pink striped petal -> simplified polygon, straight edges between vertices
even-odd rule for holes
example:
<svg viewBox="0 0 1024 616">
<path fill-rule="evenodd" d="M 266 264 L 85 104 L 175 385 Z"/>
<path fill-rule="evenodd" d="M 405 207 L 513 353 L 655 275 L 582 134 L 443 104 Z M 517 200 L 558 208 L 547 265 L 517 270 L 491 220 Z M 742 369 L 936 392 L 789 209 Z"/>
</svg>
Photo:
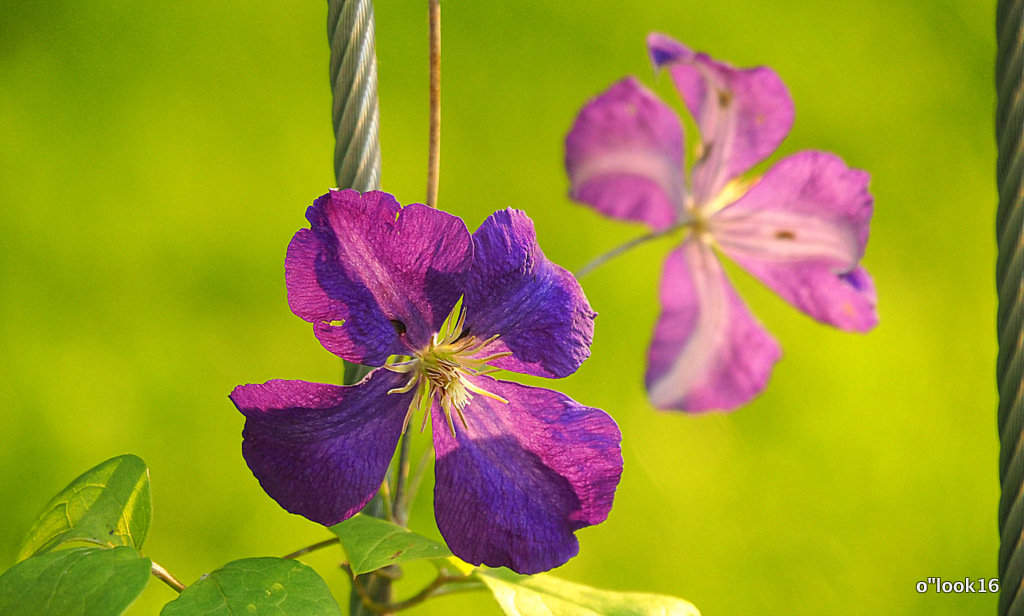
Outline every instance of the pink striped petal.
<svg viewBox="0 0 1024 616">
<path fill-rule="evenodd" d="M 667 36 L 655 33 L 648 36 L 648 48 L 655 67 L 668 69 L 676 86 L 695 120 L 701 133 L 701 150 L 693 170 L 693 196 L 697 204 L 708 203 L 727 182 L 747 171 L 774 151 L 789 132 L 794 118 L 794 107 L 787 89 L 776 73 L 768 67 L 737 69 L 728 64 L 717 61 L 702 53 L 697 53 Z"/>
<path fill-rule="evenodd" d="M 866 332 L 877 324 L 874 287 L 868 274 L 857 266 L 867 243 L 873 200 L 867 189 L 869 177 L 866 172 L 849 168 L 839 157 L 825 152 L 805 151 L 783 159 L 742 197 L 713 216 L 710 224 L 715 239 L 726 254 L 793 305 L 813 318 L 844 330 Z"/>
<path fill-rule="evenodd" d="M 657 229 L 667 228 L 681 217 L 684 187 L 683 172 L 683 134 L 681 125 L 675 113 L 632 77 L 618 82 L 590 102 L 582 109 L 566 139 L 566 165 L 571 184 L 570 198 L 589 204 L 604 214 L 614 218 L 643 222 Z"/>
<path fill-rule="evenodd" d="M 648 354 L 647 388 L 652 404 L 659 408 L 698 412 L 716 409 L 731 410 L 749 401 L 765 387 L 773 366 L 782 354 L 778 345 L 748 310 L 728 280 L 713 250 L 700 240 L 691 237 L 669 255 L 664 269 L 660 292 L 662 309 Z"/>
</svg>

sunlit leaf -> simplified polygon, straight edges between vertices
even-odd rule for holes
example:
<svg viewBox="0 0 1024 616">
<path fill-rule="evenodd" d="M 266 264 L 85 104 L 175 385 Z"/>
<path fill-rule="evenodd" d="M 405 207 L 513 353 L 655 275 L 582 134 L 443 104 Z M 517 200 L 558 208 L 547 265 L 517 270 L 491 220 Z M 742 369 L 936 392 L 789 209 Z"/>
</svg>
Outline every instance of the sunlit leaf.
<svg viewBox="0 0 1024 616">
<path fill-rule="evenodd" d="M 48 551 L 60 544 L 72 541 L 83 541 L 108 547 L 127 546 L 141 548 L 151 520 L 150 486 L 148 469 L 141 458 L 128 454 L 110 459 L 92 468 L 74 480 L 51 500 L 28 533 L 19 554 L 19 559 Z"/>
<path fill-rule="evenodd" d="M 339 538 L 348 556 L 350 566 L 355 574 L 361 574 L 373 571 L 389 565 L 416 560 L 450 557 L 451 553 L 446 546 L 396 525 L 368 516 L 357 514 L 351 518 L 330 528 Z"/>
<path fill-rule="evenodd" d="M 549 575 L 520 576 L 505 570 L 482 570 L 477 573 L 491 591 L 504 612 L 509 616 L 699 616 L 698 610 L 691 603 L 669 596 L 630 592 L 612 592 L 562 580 Z"/>
<path fill-rule="evenodd" d="M 0 614 L 7 616 L 116 616 L 122 614 L 144 589 L 149 579 L 151 562 L 132 547 L 120 547 L 109 549 L 94 547 L 80 547 L 34 556 L 15 565 L 0 577 Z"/>
<path fill-rule="evenodd" d="M 478 568 L 474 565 L 466 562 L 455 556 L 451 556 L 443 560 L 442 562 L 450 566 L 467 577 Z"/>
<path fill-rule="evenodd" d="M 199 579 L 163 608 L 160 616 L 228 616 L 253 614 L 319 616 L 341 616 L 341 611 L 322 578 L 312 569 L 298 561 L 271 557 L 239 559 Z"/>
</svg>

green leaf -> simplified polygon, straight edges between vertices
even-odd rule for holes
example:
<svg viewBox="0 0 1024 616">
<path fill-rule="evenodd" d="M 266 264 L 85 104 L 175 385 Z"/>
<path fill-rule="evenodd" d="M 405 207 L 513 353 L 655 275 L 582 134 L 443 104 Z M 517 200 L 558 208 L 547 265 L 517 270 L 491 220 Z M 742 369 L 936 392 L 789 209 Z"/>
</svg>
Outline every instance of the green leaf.
<svg viewBox="0 0 1024 616">
<path fill-rule="evenodd" d="M 7 616 L 117 616 L 123 613 L 144 589 L 149 579 L 151 562 L 132 547 L 119 547 L 112 549 L 92 547 L 79 547 L 35 556 L 16 564 L 0 577 L 0 614 Z"/>
<path fill-rule="evenodd" d="M 187 588 L 174 600 L 164 606 L 160 616 L 211 616 L 264 615 L 341 616 L 341 611 L 322 578 L 312 569 L 297 561 L 271 557 L 239 559 L 203 577 Z"/>
<path fill-rule="evenodd" d="M 108 547 L 126 546 L 141 547 L 148 530 L 152 515 L 148 469 L 141 458 L 128 454 L 110 459 L 89 470 L 73 481 L 50 501 L 27 535 L 19 554 L 19 559 L 49 551 L 60 544 L 72 541 L 84 541 Z"/>
<path fill-rule="evenodd" d="M 350 519 L 328 528 L 338 536 L 349 559 L 349 564 L 353 571 L 357 575 L 377 570 L 385 566 L 408 561 L 450 557 L 451 553 L 446 546 L 389 522 L 361 514 L 357 514 Z"/>
<path fill-rule="evenodd" d="M 505 570 L 480 570 L 478 575 L 489 588 L 502 609 L 508 616 L 531 616 L 540 614 L 552 616 L 700 616 L 698 610 L 690 603 L 673 597 L 643 593 L 627 593 L 607 591 L 565 581 L 549 575 L 521 576 Z"/>
</svg>

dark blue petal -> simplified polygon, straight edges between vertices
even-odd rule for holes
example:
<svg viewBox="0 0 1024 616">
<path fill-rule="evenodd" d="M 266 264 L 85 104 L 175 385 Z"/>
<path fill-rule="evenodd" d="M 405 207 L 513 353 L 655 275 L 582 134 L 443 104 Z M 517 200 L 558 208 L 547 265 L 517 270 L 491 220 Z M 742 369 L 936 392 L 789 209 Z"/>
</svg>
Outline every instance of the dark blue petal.
<svg viewBox="0 0 1024 616">
<path fill-rule="evenodd" d="M 579 552 L 574 530 L 604 521 L 609 511 L 622 470 L 621 435 L 614 421 L 603 411 L 581 405 L 559 392 L 480 377 L 473 380 L 476 385 L 509 400 L 507 404 L 478 395 L 464 410 L 468 428 L 454 417 L 457 436 L 453 438 L 441 410 L 435 405 L 433 412 L 433 432 L 436 454 L 435 510 L 438 527 L 454 554 L 467 562 L 495 567 L 504 566 L 529 575 L 559 566 Z"/>
<path fill-rule="evenodd" d="M 395 449 L 412 394 L 386 394 L 388 390 L 401 386 L 406 376 L 379 368 L 358 384 L 346 387 L 297 381 L 273 380 L 266 383 L 238 386 L 229 397 L 246 418 L 243 434 L 243 456 L 264 490 L 285 509 L 327 526 L 349 518 L 361 509 L 379 489 Z"/>
<path fill-rule="evenodd" d="M 570 272 L 548 260 L 538 245 L 532 221 L 522 211 L 507 209 L 493 213 L 474 234 L 475 255 L 465 294 L 466 325 L 477 339 L 485 339 L 497 333 L 500 337 L 485 349 L 487 353 L 511 351 L 513 356 L 494 361 L 492 365 L 513 371 L 548 377 L 562 377 L 574 372 L 588 356 L 596 313 L 591 308 L 578 282 Z"/>
</svg>

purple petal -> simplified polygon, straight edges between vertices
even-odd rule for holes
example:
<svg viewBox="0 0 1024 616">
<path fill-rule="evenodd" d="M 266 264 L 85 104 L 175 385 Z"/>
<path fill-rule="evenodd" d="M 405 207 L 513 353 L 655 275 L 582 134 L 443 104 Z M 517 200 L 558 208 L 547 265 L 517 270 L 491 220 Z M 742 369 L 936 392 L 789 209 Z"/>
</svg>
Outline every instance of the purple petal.
<svg viewBox="0 0 1024 616">
<path fill-rule="evenodd" d="M 766 67 L 737 69 L 728 64 L 716 61 L 702 53 L 696 53 L 669 37 L 656 33 L 648 36 L 647 42 L 651 58 L 656 68 L 667 67 L 679 92 L 696 121 L 701 134 L 701 153 L 693 168 L 693 192 L 696 203 L 703 204 L 719 193 L 727 182 L 748 170 L 775 150 L 788 133 L 793 123 L 794 109 L 788 90 L 775 72 Z"/>
<path fill-rule="evenodd" d="M 682 214 L 683 190 L 683 134 L 681 125 L 675 113 L 633 78 L 626 78 L 613 86 L 582 108 L 566 140 L 566 165 L 571 184 L 570 198 L 593 206 L 609 217 L 644 222 L 657 229 L 663 229 L 676 222 Z"/>
<path fill-rule="evenodd" d="M 474 234 L 475 256 L 465 294 L 466 323 L 474 337 L 485 339 L 497 333 L 500 337 L 484 349 L 487 354 L 509 351 L 514 355 L 493 361 L 494 366 L 513 371 L 548 377 L 562 377 L 574 372 L 588 356 L 596 313 L 591 308 L 579 284 L 571 273 L 548 260 L 537 243 L 533 222 L 523 211 L 509 209 L 493 213 Z"/>
<path fill-rule="evenodd" d="M 246 418 L 243 434 L 243 456 L 264 490 L 286 510 L 324 525 L 332 525 L 350 517 L 361 509 L 379 489 L 395 449 L 413 393 L 387 394 L 387 390 L 402 386 L 405 376 L 379 368 L 358 384 L 345 387 L 296 381 L 274 380 L 265 383 L 238 386 L 229 397 Z"/>
<path fill-rule="evenodd" d="M 646 383 L 651 402 L 659 408 L 695 412 L 716 409 L 731 410 L 749 401 L 765 387 L 773 366 L 781 355 L 778 345 L 750 313 L 726 277 L 716 256 L 710 247 L 696 239 L 691 238 L 670 254 L 666 262 L 660 289 L 662 309 L 649 351 Z"/>
<path fill-rule="evenodd" d="M 724 252 L 789 302 L 813 318 L 845 330 L 865 332 L 877 325 L 874 288 L 866 272 L 856 269 L 867 242 L 873 201 L 867 190 L 869 178 L 868 173 L 847 167 L 839 157 L 825 152 L 808 151 L 796 154 L 780 161 L 742 197 L 713 216 L 711 220 L 712 233 Z"/>
<path fill-rule="evenodd" d="M 333 191 L 319 198 L 306 212 L 312 228 L 300 230 L 290 243 L 286 260 L 286 276 L 290 306 L 295 314 L 314 324 L 314 331 L 325 348 L 349 361 L 381 366 L 389 355 L 407 353 L 409 346 L 421 348 L 439 328 L 461 295 L 465 274 L 472 261 L 472 240 L 463 222 L 455 216 L 416 203 L 402 208 L 390 194 L 375 191 L 362 194 L 352 190 Z"/>
<path fill-rule="evenodd" d="M 524 574 L 536 573 L 561 565 L 579 552 L 574 530 L 601 522 L 607 517 L 622 470 L 621 435 L 614 421 L 603 411 L 581 405 L 558 392 L 480 377 L 473 383 L 510 401 L 506 404 L 479 395 L 464 409 L 468 428 L 454 417 L 457 437 L 452 438 L 443 414 L 435 404 L 433 411 L 433 432 L 436 454 L 435 509 L 438 527 L 454 554 L 467 562 L 495 567 L 505 566 Z"/>
</svg>

